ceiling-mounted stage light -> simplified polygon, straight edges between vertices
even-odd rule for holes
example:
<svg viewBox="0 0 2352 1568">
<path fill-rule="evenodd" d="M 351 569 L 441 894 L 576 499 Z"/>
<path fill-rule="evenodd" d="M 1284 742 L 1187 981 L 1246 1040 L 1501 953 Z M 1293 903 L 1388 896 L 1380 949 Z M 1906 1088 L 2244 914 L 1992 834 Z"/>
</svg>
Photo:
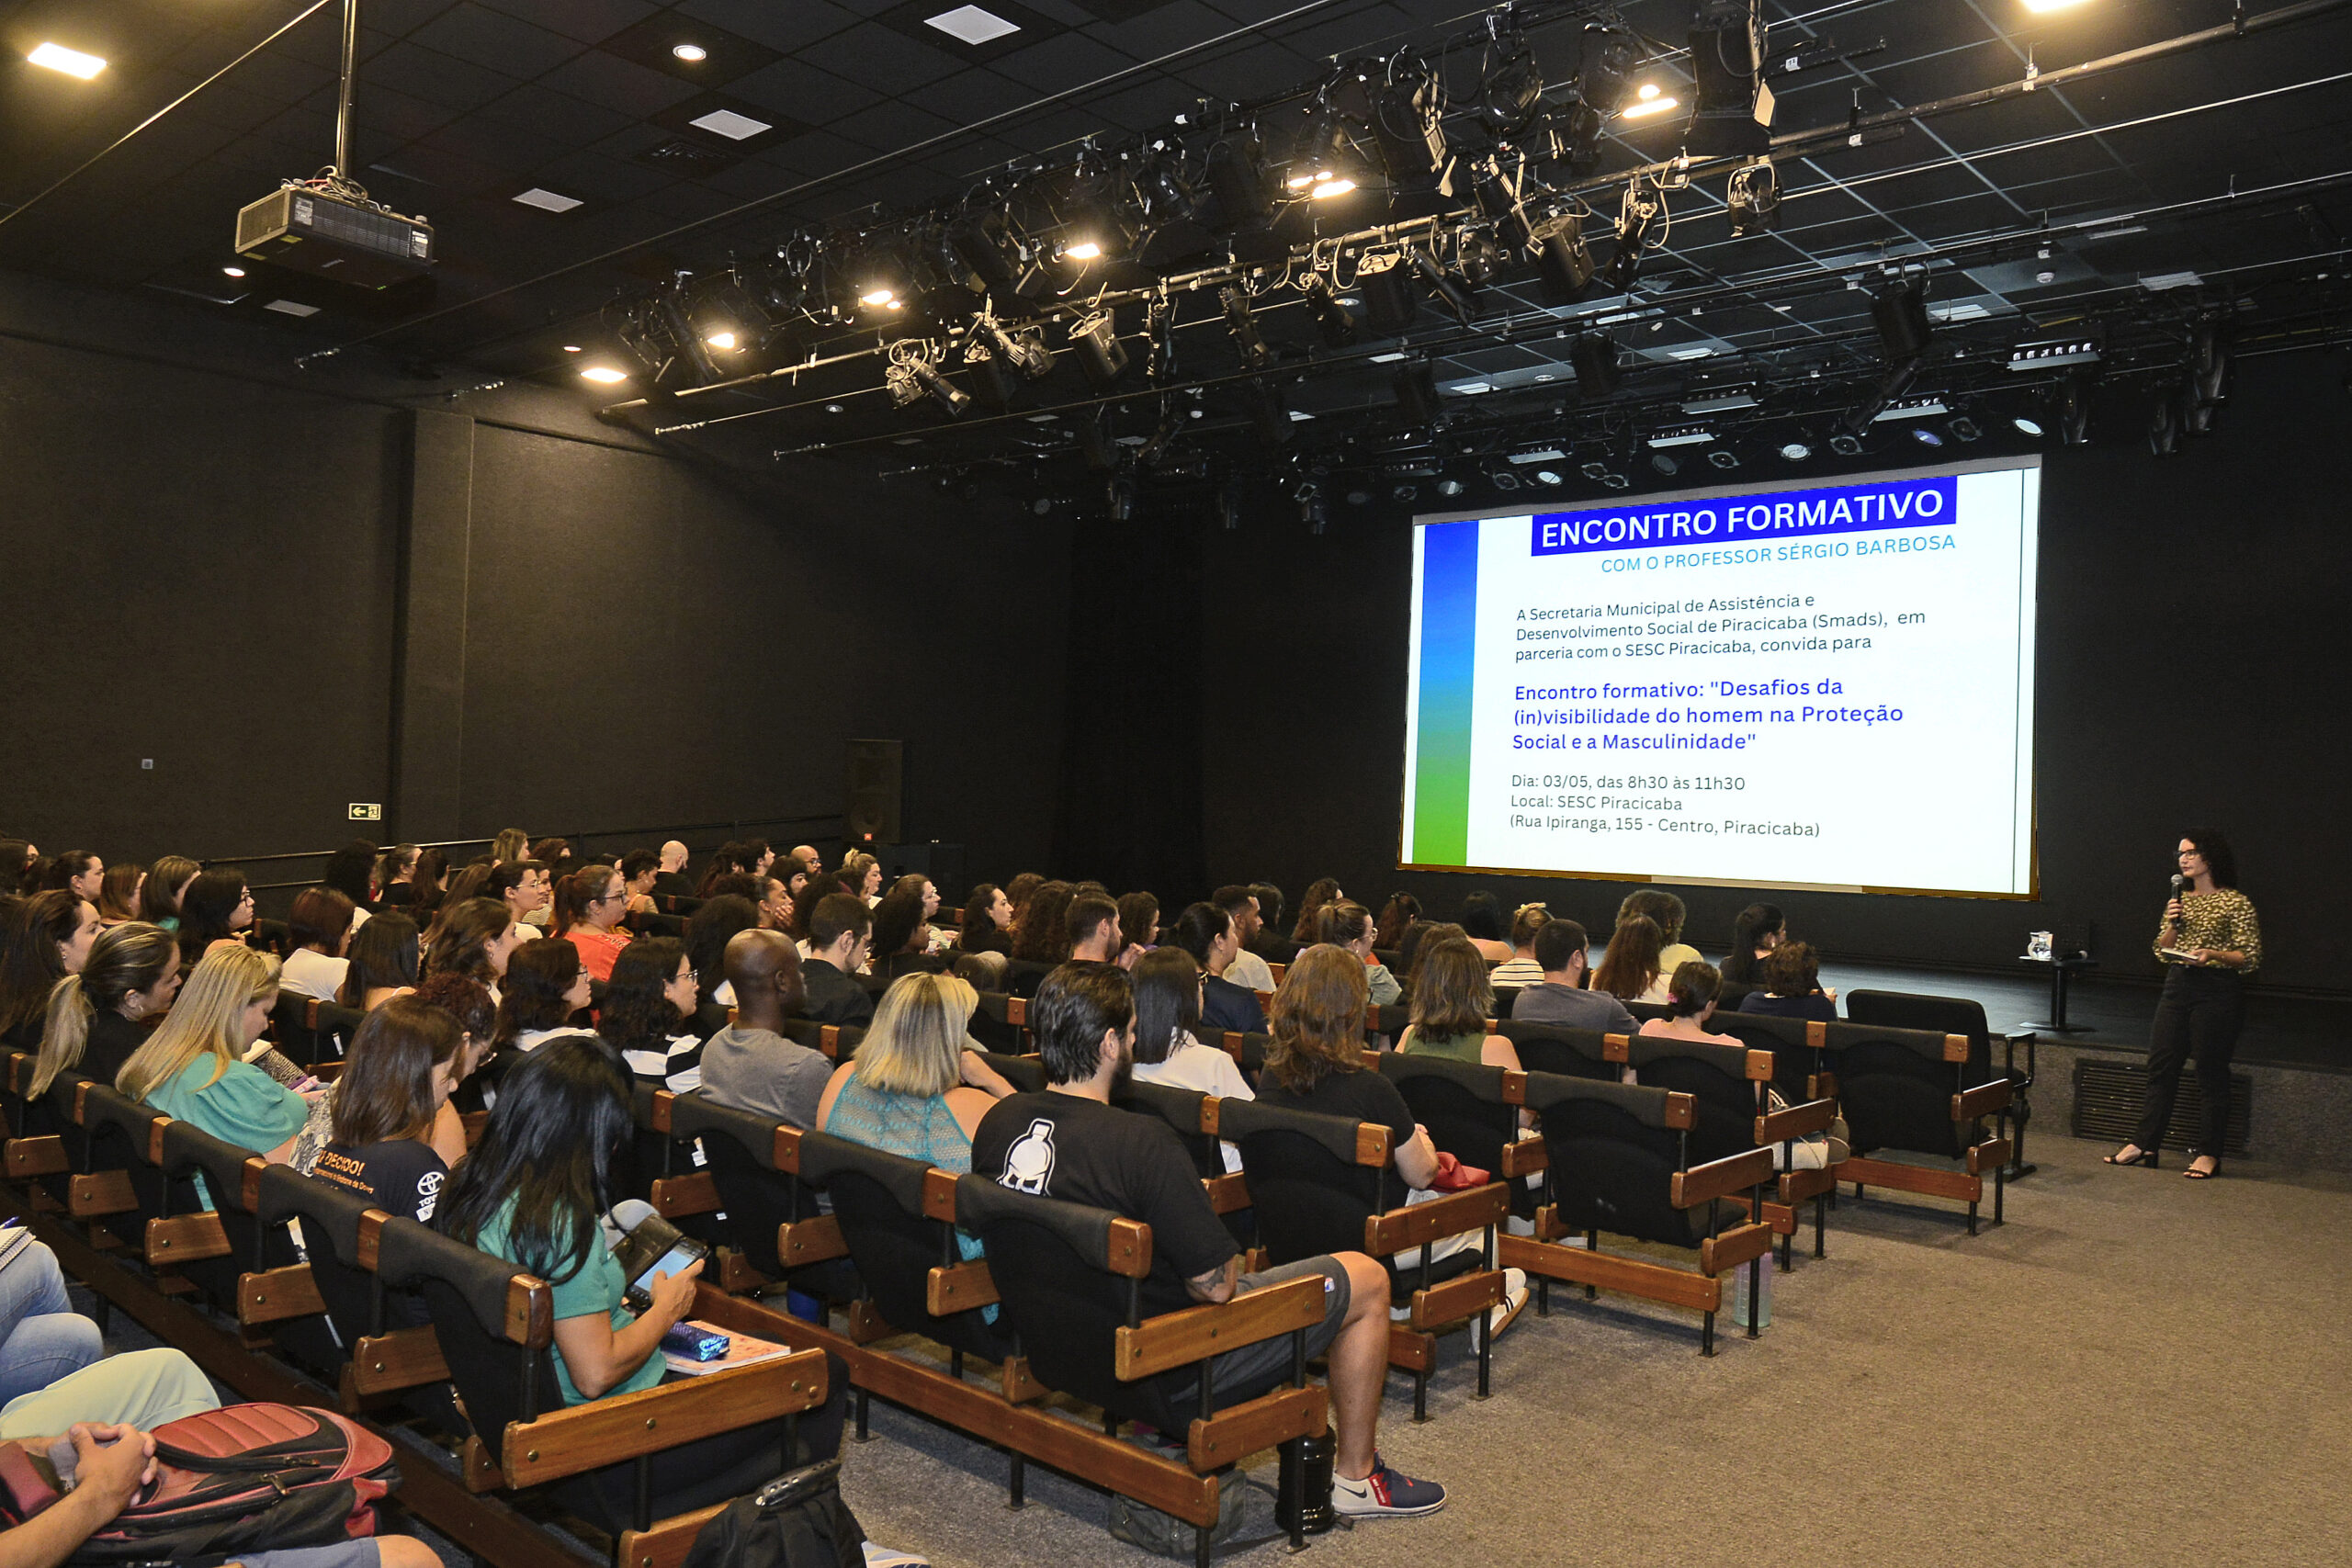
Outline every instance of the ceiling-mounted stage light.
<svg viewBox="0 0 2352 1568">
<path fill-rule="evenodd" d="M 1589 22 L 1582 34 L 1576 90 L 1562 118 L 1569 166 L 1577 173 L 1588 172 L 1599 164 L 1604 122 L 1621 111 L 1640 57 L 1637 40 L 1628 33 Z"/>
<path fill-rule="evenodd" d="M 1154 297 L 1147 307 L 1147 379 L 1155 385 L 1164 385 L 1176 377 L 1175 341 L 1173 335 L 1175 307 L 1172 299 L 1163 293 Z"/>
<path fill-rule="evenodd" d="M 1538 483 L 1546 487 L 1556 487 L 1565 483 L 1564 477 L 1559 471 L 1548 468 L 1535 469 L 1531 477 Z"/>
<path fill-rule="evenodd" d="M 1408 65 L 1395 67 L 1385 81 L 1366 82 L 1373 138 L 1387 176 L 1390 221 L 1439 215 L 1450 209 L 1455 196 L 1453 162 L 1444 127 L 1442 87 L 1434 73 Z"/>
<path fill-rule="evenodd" d="M 1684 425 L 1661 428 L 1644 437 L 1645 444 L 1654 449 L 1690 446 L 1704 445 L 1713 440 L 1713 431 L 1702 425 Z"/>
<path fill-rule="evenodd" d="M 1434 428 L 1441 421 L 1442 412 L 1432 367 L 1425 361 L 1401 367 L 1391 372 L 1390 386 L 1405 425 L 1409 429 L 1423 430 Z"/>
<path fill-rule="evenodd" d="M 1842 432 L 1832 436 L 1829 443 L 1833 452 L 1840 456 L 1849 457 L 1859 455 L 1862 450 L 1862 445 L 1859 437 L 1851 434 Z"/>
<path fill-rule="evenodd" d="M 2013 425 L 2019 433 L 2035 439 L 2041 438 L 2045 433 L 2044 428 L 2040 422 L 2029 416 L 2015 416 L 2011 422 Z"/>
<path fill-rule="evenodd" d="M 1548 303 L 1567 304 L 1580 300 L 1589 290 L 1595 272 L 1595 263 L 1583 239 L 1581 216 L 1566 211 L 1536 220 L 1529 225 L 1529 247 L 1534 257 L 1542 295 Z"/>
<path fill-rule="evenodd" d="M 1123 524 L 1132 520 L 1135 512 L 1136 486 L 1132 476 L 1123 471 L 1113 474 L 1106 483 L 1106 504 L 1111 519 Z"/>
<path fill-rule="evenodd" d="M 895 407 L 904 409 L 922 402 L 927 396 L 951 418 L 960 415 L 972 400 L 971 395 L 955 386 L 930 358 L 910 355 L 891 364 L 885 372 L 886 387 Z"/>
<path fill-rule="evenodd" d="M 1693 111 L 1686 134 L 1685 150 L 1702 156 L 1759 154 L 1768 147 L 1774 107 L 1773 91 L 1762 81 L 1766 31 L 1759 0 L 1699 0 L 1688 37 L 1693 82 Z"/>
<path fill-rule="evenodd" d="M 2218 321 L 2202 321 L 2193 329 L 2188 359 L 2188 386 L 2195 405 L 2208 411 L 2228 400 L 2232 388 L 2233 356 L 2227 326 Z"/>
<path fill-rule="evenodd" d="M 1408 248 L 1408 256 L 1412 266 L 1449 311 L 1463 325 L 1469 325 L 1474 310 L 1474 302 L 1470 291 L 1453 276 L 1430 255 L 1419 245 Z"/>
<path fill-rule="evenodd" d="M 1651 233 L 1665 212 L 1665 191 L 1654 182 L 1646 182 L 1637 176 L 1627 185 L 1621 209 L 1617 248 L 1603 276 L 1609 287 L 1619 293 L 1630 292 L 1637 280 L 1644 253 Z"/>
<path fill-rule="evenodd" d="M 1385 337 L 1400 336 L 1414 323 L 1415 303 L 1408 283 L 1408 268 L 1401 254 L 1393 252 L 1366 256 L 1360 263 L 1355 285 L 1365 304 L 1367 323 L 1375 334 Z"/>
<path fill-rule="evenodd" d="M 1055 358 L 1039 328 L 1033 326 L 1011 332 L 992 318 L 982 318 L 977 325 L 995 355 L 1027 380 L 1039 380 L 1051 374 Z"/>
<path fill-rule="evenodd" d="M 1113 313 L 1107 310 L 1095 312 L 1074 322 L 1069 329 L 1069 344 L 1090 385 L 1099 391 L 1106 391 L 1115 385 L 1129 365 L 1129 355 L 1118 336 Z"/>
<path fill-rule="evenodd" d="M 1261 161 L 1261 150 L 1252 132 L 1238 132 L 1210 147 L 1206 159 L 1206 178 L 1216 209 L 1215 229 L 1226 234 L 1233 258 L 1241 262 L 1277 260 L 1287 253 L 1285 243 L 1272 231 L 1271 180 Z"/>
<path fill-rule="evenodd" d="M 1009 308 L 1019 299 L 1022 277 L 1017 253 L 1005 231 L 1001 215 L 986 214 L 963 217 L 946 226 L 943 239 L 951 254 L 962 262 L 990 300 L 1000 308 Z"/>
<path fill-rule="evenodd" d="M 1354 342 L 1357 334 L 1355 321 L 1343 306 L 1340 305 L 1326 278 L 1321 273 L 1310 273 L 1299 282 L 1299 292 L 1325 343 L 1331 347 L 1344 346 Z"/>
<path fill-rule="evenodd" d="M 1732 238 L 1745 238 L 1764 233 L 1771 228 L 1780 204 L 1780 189 L 1775 166 L 1769 158 L 1759 158 L 1733 171 L 1726 186 L 1726 200 Z"/>
<path fill-rule="evenodd" d="M 1650 119 L 1665 115 L 1681 107 L 1679 97 L 1665 94 L 1657 83 L 1644 83 L 1638 89 L 1634 101 L 1624 106 L 1620 112 L 1620 118 L 1630 121 Z"/>
<path fill-rule="evenodd" d="M 1258 331 L 1248 295 L 1237 286 L 1227 285 L 1220 290 L 1219 299 L 1228 332 L 1235 343 L 1243 366 L 1250 370 L 1261 369 L 1272 364 L 1276 355 Z"/>
<path fill-rule="evenodd" d="M 1290 444 L 1295 426 L 1281 388 L 1264 380 L 1254 378 L 1242 384 L 1240 391 L 1245 412 L 1255 433 L 1261 441 L 1269 447 L 1279 448 Z"/>
<path fill-rule="evenodd" d="M 2086 446 L 2089 440 L 2087 424 L 2090 410 L 2091 384 L 2087 376 L 2071 376 L 2060 384 L 2052 407 L 2062 444 L 2068 446 Z"/>
<path fill-rule="evenodd" d="M 1108 423 L 1108 411 L 1098 408 L 1079 415 L 1073 423 L 1080 452 L 1088 470 L 1098 473 L 1108 473 L 1118 468 L 1118 448 L 1112 438 Z"/>
<path fill-rule="evenodd" d="M 2161 457 L 2178 456 L 2184 448 L 2186 433 L 2181 417 L 2184 389 L 2174 385 L 2161 389 L 2151 413 L 2145 439 L 2152 456 Z"/>
<path fill-rule="evenodd" d="M 1512 491 L 1520 488 L 1521 479 L 1517 473 L 1508 468 L 1495 468 L 1487 471 L 1486 479 L 1491 488 L 1503 491 Z"/>
<path fill-rule="evenodd" d="M 1650 467 L 1662 477 L 1672 477 L 1678 473 L 1680 466 L 1680 459 L 1667 452 L 1653 452 L 1649 458 Z"/>
<path fill-rule="evenodd" d="M 1707 454 L 1710 464 L 1719 468 L 1729 469 L 1736 468 L 1739 465 L 1739 459 L 1735 453 L 1728 449 L 1719 448 Z"/>
<path fill-rule="evenodd" d="M 2097 363 L 2101 357 L 2103 345 L 2099 333 L 2095 329 L 2060 336 L 2038 338 L 2020 343 L 2010 350 L 2007 367 L 2013 371 L 2047 369 L 2064 366 Z"/>
<path fill-rule="evenodd" d="M 1981 427 L 1973 420 L 1965 416 L 1953 417 L 1948 422 L 1947 429 L 1952 437 L 1963 443 L 1972 443 L 1979 439 L 1982 434 Z"/>
<path fill-rule="evenodd" d="M 1917 358 L 1929 346 L 1933 330 L 1927 310 L 1925 282 L 1898 281 L 1871 297 L 1871 317 L 1888 360 L 1898 363 Z"/>
<path fill-rule="evenodd" d="M 1585 478 L 1611 489 L 1624 489 L 1629 482 L 1624 475 L 1611 468 L 1605 461 L 1594 461 L 1584 464 L 1580 470 Z"/>
<path fill-rule="evenodd" d="M 1793 439 L 1783 444 L 1779 449 L 1779 454 L 1784 460 L 1794 463 L 1807 460 L 1813 454 L 1813 447 L 1803 439 Z"/>
<path fill-rule="evenodd" d="M 601 365 L 594 365 L 582 368 L 580 372 L 582 378 L 596 384 L 610 385 L 629 379 L 626 372 L 612 367 Z"/>
<path fill-rule="evenodd" d="M 1212 502 L 1212 513 L 1220 530 L 1227 533 L 1238 531 L 1240 525 L 1240 512 L 1230 491 L 1221 484 L 1215 491 Z"/>
<path fill-rule="evenodd" d="M 1442 497 L 1456 497 L 1463 493 L 1464 487 L 1462 481 L 1454 478 L 1447 477 L 1440 479 L 1436 486 L 1437 491 Z"/>
<path fill-rule="evenodd" d="M 1923 445 L 1934 448 L 1939 448 L 1945 445 L 1943 436 L 1929 427 L 1924 426 L 1915 426 L 1910 433 L 1914 439 Z"/>
<path fill-rule="evenodd" d="M 1571 345 L 1570 363 L 1576 374 L 1579 398 L 1588 400 L 1597 400 L 1613 395 L 1623 384 L 1619 345 L 1604 333 L 1593 333 L 1579 335 Z"/>
<path fill-rule="evenodd" d="M 1516 142 L 1544 118 L 1544 74 L 1530 39 L 1519 28 L 1511 8 L 1504 7 L 1487 13 L 1488 39 L 1478 92 L 1479 117 L 1487 131 L 1498 141 Z"/>
<path fill-rule="evenodd" d="M 1328 525 L 1328 509 L 1321 482 L 1310 479 L 1300 482 L 1295 489 L 1294 497 L 1302 521 L 1313 535 L 1321 535 Z"/>
</svg>

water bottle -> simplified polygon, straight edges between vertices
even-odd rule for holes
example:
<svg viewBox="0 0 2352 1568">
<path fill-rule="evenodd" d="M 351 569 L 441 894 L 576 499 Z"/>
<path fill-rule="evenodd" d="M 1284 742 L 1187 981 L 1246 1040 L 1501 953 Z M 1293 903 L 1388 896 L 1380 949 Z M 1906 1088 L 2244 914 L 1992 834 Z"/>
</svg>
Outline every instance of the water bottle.
<svg viewBox="0 0 2352 1568">
<path fill-rule="evenodd" d="M 1755 1307 L 1756 1325 L 1759 1330 L 1770 1325 L 1772 1318 L 1772 1282 L 1775 1268 L 1772 1257 L 1769 1253 L 1754 1266 L 1743 1264 L 1735 1272 L 1731 1317 L 1735 1325 L 1745 1329 L 1749 1325 L 1751 1278 L 1758 1281 Z"/>
<path fill-rule="evenodd" d="M 1327 1428 L 1326 1434 L 1296 1438 L 1279 1446 L 1278 1452 L 1281 1467 L 1276 1514 L 1278 1523 L 1286 1532 L 1293 1525 L 1289 1498 L 1295 1495 L 1301 1499 L 1303 1513 L 1302 1532 L 1307 1534 L 1325 1533 L 1333 1528 L 1336 1515 L 1331 1503 L 1334 1472 L 1335 1439 Z M 1291 1481 L 1295 1474 L 1298 1487 L 1294 1495 Z"/>
</svg>

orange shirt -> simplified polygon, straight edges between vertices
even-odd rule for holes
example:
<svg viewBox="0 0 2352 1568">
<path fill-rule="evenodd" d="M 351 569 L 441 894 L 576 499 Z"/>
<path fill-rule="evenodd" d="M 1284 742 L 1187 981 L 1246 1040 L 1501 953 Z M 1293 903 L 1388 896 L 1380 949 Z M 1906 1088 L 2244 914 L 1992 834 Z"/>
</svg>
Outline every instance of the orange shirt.
<svg viewBox="0 0 2352 1568">
<path fill-rule="evenodd" d="M 620 952 L 631 940 L 630 932 L 621 930 L 600 931 L 584 925 L 575 925 L 564 934 L 579 952 L 582 964 L 594 980 L 609 981 L 615 963 Z"/>
</svg>

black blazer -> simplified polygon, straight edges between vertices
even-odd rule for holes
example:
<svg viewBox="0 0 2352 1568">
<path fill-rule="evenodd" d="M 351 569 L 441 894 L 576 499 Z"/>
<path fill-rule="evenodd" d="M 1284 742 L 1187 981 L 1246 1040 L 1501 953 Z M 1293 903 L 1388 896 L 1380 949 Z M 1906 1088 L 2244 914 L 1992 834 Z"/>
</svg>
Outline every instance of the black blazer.
<svg viewBox="0 0 2352 1568">
<path fill-rule="evenodd" d="M 845 975 L 827 961 L 812 958 L 803 965 L 805 997 L 799 1015 L 821 1023 L 843 1026 L 864 1026 L 869 1022 L 874 1013 L 874 998 L 854 977 Z"/>
<path fill-rule="evenodd" d="M 1254 992 L 1218 976 L 1204 976 L 1202 1017 L 1204 1023 L 1216 1030 L 1246 1032 L 1265 1032 L 1266 1021 Z"/>
</svg>

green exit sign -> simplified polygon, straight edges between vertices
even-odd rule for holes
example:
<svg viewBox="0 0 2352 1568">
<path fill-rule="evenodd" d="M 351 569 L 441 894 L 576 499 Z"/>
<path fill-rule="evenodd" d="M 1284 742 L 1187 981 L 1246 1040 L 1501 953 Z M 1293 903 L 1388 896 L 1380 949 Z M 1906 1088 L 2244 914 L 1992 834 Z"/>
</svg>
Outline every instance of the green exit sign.
<svg viewBox="0 0 2352 1568">
<path fill-rule="evenodd" d="M 351 803 L 348 807 L 348 819 L 356 821 L 380 821 L 382 814 L 381 805 L 378 803 Z"/>
</svg>

